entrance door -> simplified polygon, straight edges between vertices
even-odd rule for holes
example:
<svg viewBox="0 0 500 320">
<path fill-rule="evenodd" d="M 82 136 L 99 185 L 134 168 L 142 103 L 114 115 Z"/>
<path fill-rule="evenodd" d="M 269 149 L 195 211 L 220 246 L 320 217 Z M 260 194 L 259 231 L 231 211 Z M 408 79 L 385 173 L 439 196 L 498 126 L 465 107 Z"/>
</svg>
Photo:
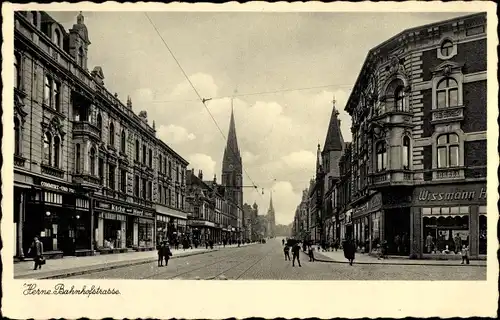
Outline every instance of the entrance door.
<svg viewBox="0 0 500 320">
<path fill-rule="evenodd" d="M 126 236 L 126 247 L 129 248 L 133 247 L 133 241 L 134 223 L 134 218 L 132 217 L 127 216 Z"/>
<path fill-rule="evenodd" d="M 388 253 L 394 255 L 403 255 L 401 256 L 409 255 L 410 251 L 410 208 L 400 208 L 396 209 L 384 210 L 385 218 L 384 225 L 385 223 L 385 239 L 388 245 Z"/>
</svg>

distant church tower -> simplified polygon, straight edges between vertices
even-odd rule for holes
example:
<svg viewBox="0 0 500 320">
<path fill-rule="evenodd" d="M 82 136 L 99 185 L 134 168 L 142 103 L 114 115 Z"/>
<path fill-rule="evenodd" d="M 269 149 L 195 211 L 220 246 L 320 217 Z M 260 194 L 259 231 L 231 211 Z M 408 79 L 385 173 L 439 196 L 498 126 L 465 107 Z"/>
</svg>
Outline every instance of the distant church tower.
<svg viewBox="0 0 500 320">
<path fill-rule="evenodd" d="M 268 228 L 269 232 L 268 235 L 272 237 L 276 236 L 275 235 L 276 224 L 275 217 L 275 213 L 273 205 L 272 196 L 272 191 L 270 197 L 270 202 L 267 214 Z"/>
<path fill-rule="evenodd" d="M 231 115 L 228 135 L 227 138 L 227 144 L 224 152 L 222 164 L 222 185 L 227 187 L 229 197 L 241 208 L 243 207 L 242 172 L 243 172 L 242 161 L 238 144 L 235 125 L 233 104 L 233 100 L 231 103 Z"/>
</svg>

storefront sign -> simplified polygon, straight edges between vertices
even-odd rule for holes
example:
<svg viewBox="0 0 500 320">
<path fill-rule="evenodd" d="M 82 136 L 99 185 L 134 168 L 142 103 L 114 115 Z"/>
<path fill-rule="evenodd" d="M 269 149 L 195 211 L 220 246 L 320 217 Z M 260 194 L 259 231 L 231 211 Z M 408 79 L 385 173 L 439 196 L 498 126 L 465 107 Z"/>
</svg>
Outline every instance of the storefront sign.
<svg viewBox="0 0 500 320">
<path fill-rule="evenodd" d="M 59 185 L 53 183 L 42 181 L 40 184 L 42 187 L 49 188 L 54 190 L 66 192 L 71 193 L 75 193 L 75 190 L 71 188 L 65 186 Z"/>
<path fill-rule="evenodd" d="M 377 193 L 368 201 L 361 205 L 353 209 L 352 214 L 353 217 L 357 217 L 369 212 L 375 211 L 381 208 L 382 204 L 382 195 L 379 193 Z"/>
<path fill-rule="evenodd" d="M 428 188 L 424 188 L 416 190 L 416 202 L 424 203 L 443 202 L 457 202 L 480 201 L 486 201 L 486 197 L 487 193 L 485 187 L 479 187 L 476 185 L 471 186 L 450 187 Z"/>
</svg>

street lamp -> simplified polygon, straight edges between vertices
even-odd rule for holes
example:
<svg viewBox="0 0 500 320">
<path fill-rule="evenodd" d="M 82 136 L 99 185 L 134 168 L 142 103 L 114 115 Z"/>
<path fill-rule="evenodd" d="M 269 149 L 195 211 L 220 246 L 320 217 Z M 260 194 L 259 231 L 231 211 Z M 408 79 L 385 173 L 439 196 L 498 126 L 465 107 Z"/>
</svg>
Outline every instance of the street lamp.
<svg viewBox="0 0 500 320">
<path fill-rule="evenodd" d="M 51 214 L 51 212 L 50 211 L 46 211 L 46 213 L 45 213 L 48 218 Z"/>
</svg>

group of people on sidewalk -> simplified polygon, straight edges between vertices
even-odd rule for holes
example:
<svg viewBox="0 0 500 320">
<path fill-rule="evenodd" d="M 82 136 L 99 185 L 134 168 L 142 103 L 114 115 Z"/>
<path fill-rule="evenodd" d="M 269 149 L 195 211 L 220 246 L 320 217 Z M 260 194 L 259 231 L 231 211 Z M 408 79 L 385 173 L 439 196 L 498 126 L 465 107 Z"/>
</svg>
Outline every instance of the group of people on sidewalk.
<svg viewBox="0 0 500 320">
<path fill-rule="evenodd" d="M 285 240 L 283 238 L 282 242 L 284 249 L 285 261 L 292 261 L 292 267 L 296 266 L 295 265 L 295 264 L 296 259 L 298 264 L 300 268 L 301 267 L 300 258 L 299 256 L 300 252 L 300 243 L 298 242 L 293 243 L 287 242 L 285 244 Z M 290 259 L 290 248 L 292 252 L 292 259 Z"/>
<path fill-rule="evenodd" d="M 301 267 L 299 255 L 301 248 L 302 243 L 302 250 L 307 253 L 309 258 L 309 262 L 315 262 L 316 260 L 314 256 L 314 246 L 312 242 L 305 240 L 301 242 L 297 240 L 289 239 L 282 239 L 282 244 L 284 247 L 284 251 L 285 261 L 292 261 L 292 266 L 295 266 L 295 261 L 296 259 L 300 267 Z M 351 239 L 348 239 L 343 242 L 342 247 L 344 251 L 344 257 L 348 260 L 351 267 L 355 258 L 356 247 L 354 243 Z M 290 259 L 290 249 L 291 249 L 293 257 L 294 258 Z M 318 251 L 320 248 L 318 246 Z"/>
</svg>

